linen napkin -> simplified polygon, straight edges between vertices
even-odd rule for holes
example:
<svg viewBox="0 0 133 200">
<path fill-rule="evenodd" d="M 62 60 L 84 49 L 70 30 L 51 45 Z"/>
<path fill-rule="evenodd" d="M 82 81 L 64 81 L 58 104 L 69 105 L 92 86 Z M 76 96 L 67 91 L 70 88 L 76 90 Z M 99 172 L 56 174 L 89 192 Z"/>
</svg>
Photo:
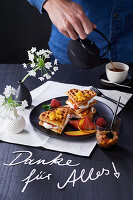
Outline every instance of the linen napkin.
<svg viewBox="0 0 133 200">
<path fill-rule="evenodd" d="M 31 125 L 29 119 L 29 115 L 32 109 L 27 109 L 23 115 L 26 121 L 26 128 L 22 132 L 17 134 L 13 134 L 7 133 L 3 125 L 3 123 L 1 119 L 0 121 L 0 125 L 2 128 L 0 131 L 0 140 L 11 143 L 19 144 L 37 147 L 43 147 L 47 149 L 63 152 L 71 153 L 76 155 L 85 156 L 89 156 L 96 144 L 96 140 L 95 137 L 91 137 L 85 140 L 79 141 L 67 141 L 54 138 L 44 135 L 35 130 Z M 65 92 L 70 89 L 75 88 L 77 88 L 83 90 L 91 88 L 87 86 L 79 86 L 77 85 L 60 83 L 52 81 L 48 81 L 39 87 L 30 92 L 32 96 L 33 100 L 33 101 L 32 105 L 35 106 L 49 99 L 54 98 L 61 96 L 65 96 Z M 113 99 L 118 100 L 118 97 L 121 96 L 121 102 L 125 104 L 126 104 L 129 99 L 131 98 L 132 94 L 121 92 L 114 90 L 101 90 L 104 94 L 110 97 L 113 97 Z M 106 104 L 114 111 L 114 110 L 116 106 L 115 104 L 107 100 L 97 96 L 96 99 Z M 120 112 L 122 108 L 119 107 L 118 113 L 119 112 Z"/>
</svg>

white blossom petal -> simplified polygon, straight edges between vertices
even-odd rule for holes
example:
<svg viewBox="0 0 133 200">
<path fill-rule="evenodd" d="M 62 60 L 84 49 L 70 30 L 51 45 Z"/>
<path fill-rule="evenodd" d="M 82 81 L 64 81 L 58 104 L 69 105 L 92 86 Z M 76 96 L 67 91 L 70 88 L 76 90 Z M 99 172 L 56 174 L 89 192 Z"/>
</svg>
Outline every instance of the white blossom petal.
<svg viewBox="0 0 133 200">
<path fill-rule="evenodd" d="M 35 63 L 33 61 L 30 66 L 33 68 L 35 67 Z"/>
<path fill-rule="evenodd" d="M 46 78 L 48 81 L 51 77 L 47 72 L 46 77 Z"/>
<path fill-rule="evenodd" d="M 35 53 L 37 54 L 35 55 L 40 56 L 40 52 L 39 51 Z M 38 63 L 38 58 L 37 61 Z"/>
<path fill-rule="evenodd" d="M 54 65 L 57 65 L 58 60 L 56 58 L 54 61 Z"/>
<path fill-rule="evenodd" d="M 51 62 L 47 62 L 46 64 L 45 62 L 45 67 L 48 69 L 50 69 L 52 66 Z"/>
<path fill-rule="evenodd" d="M 53 70 L 56 71 L 58 70 L 58 67 L 53 67 Z"/>
<path fill-rule="evenodd" d="M 50 55 L 48 53 L 44 53 L 44 57 L 46 58 L 50 58 Z"/>
<path fill-rule="evenodd" d="M 31 76 L 35 77 L 36 76 L 36 72 L 34 70 L 30 70 L 29 72 L 28 70 L 29 76 Z"/>
<path fill-rule="evenodd" d="M 23 103 L 20 105 L 24 108 L 26 108 L 28 106 L 28 102 L 25 100 L 21 102 Z"/>
<path fill-rule="evenodd" d="M 27 67 L 26 63 L 24 63 L 22 64 L 24 69 L 27 69 Z"/>
<path fill-rule="evenodd" d="M 16 93 L 16 89 L 12 87 L 11 91 L 12 95 L 15 95 Z"/>
<path fill-rule="evenodd" d="M 43 49 L 41 50 L 40 50 L 37 52 L 36 53 L 37 56 L 45 55 L 45 50 Z"/>
<path fill-rule="evenodd" d="M 52 52 L 51 51 L 47 49 L 46 51 L 45 49 L 45 52 L 51 55 L 52 55 Z"/>
<path fill-rule="evenodd" d="M 44 81 L 44 77 L 40 77 L 38 78 L 40 81 Z"/>
<path fill-rule="evenodd" d="M 50 73 L 53 75 L 56 73 L 54 71 Z"/>
<path fill-rule="evenodd" d="M 31 49 L 31 53 L 35 53 L 37 49 L 35 48 L 37 47 L 32 47 Z"/>
<path fill-rule="evenodd" d="M 28 54 L 29 60 L 33 62 L 34 60 L 34 54 L 33 54 L 29 52 Z"/>
<path fill-rule="evenodd" d="M 11 87 L 11 85 L 7 86 L 9 85 L 7 85 L 3 93 L 4 94 L 6 98 L 8 98 L 12 95 L 15 95 L 16 91 L 15 88 Z"/>
</svg>

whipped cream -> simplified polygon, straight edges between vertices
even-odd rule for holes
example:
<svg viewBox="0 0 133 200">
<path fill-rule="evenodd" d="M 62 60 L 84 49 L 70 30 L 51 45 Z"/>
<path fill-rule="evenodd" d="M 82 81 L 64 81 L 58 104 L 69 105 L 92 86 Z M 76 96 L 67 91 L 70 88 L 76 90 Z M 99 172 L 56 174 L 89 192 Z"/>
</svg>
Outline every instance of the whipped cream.
<svg viewBox="0 0 133 200">
<path fill-rule="evenodd" d="M 77 108 L 83 109 L 84 108 L 88 108 L 90 103 L 94 102 L 93 101 L 93 97 L 90 101 L 88 101 L 86 105 L 82 105 Z M 69 106 L 69 107 L 74 109 L 74 104 L 70 103 L 72 102 L 67 101 L 67 103 Z"/>
<path fill-rule="evenodd" d="M 68 114 L 66 118 L 66 120 L 64 126 L 65 127 L 71 117 L 69 114 Z"/>
<path fill-rule="evenodd" d="M 50 128 L 55 129 L 59 129 L 59 127 L 55 126 L 52 125 L 46 122 L 43 122 L 43 126 L 47 129 L 52 129 Z"/>
<path fill-rule="evenodd" d="M 91 108 L 92 114 L 94 111 L 94 107 Z"/>
</svg>

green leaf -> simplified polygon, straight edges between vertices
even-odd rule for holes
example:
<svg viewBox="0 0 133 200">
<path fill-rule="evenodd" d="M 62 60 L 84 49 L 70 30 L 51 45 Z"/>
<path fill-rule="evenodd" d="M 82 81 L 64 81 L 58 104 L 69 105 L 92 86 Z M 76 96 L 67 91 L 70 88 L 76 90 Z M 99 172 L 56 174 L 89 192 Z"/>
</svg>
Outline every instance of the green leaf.
<svg viewBox="0 0 133 200">
<path fill-rule="evenodd" d="M 49 104 L 47 105 L 42 105 L 42 107 L 46 110 L 44 111 L 49 111 L 47 110 L 51 109 L 51 105 Z"/>
</svg>

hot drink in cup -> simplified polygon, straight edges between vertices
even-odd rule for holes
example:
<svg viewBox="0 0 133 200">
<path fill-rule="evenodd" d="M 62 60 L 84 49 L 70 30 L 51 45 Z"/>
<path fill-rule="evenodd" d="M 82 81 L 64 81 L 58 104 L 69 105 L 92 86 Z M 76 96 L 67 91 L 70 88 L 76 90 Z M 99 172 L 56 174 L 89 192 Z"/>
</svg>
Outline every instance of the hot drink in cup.
<svg viewBox="0 0 133 200">
<path fill-rule="evenodd" d="M 113 83 L 122 83 L 126 78 L 128 74 L 129 66 L 123 63 L 117 62 L 113 62 L 114 67 L 113 68 L 111 63 L 106 64 L 106 74 L 109 81 Z"/>
</svg>

